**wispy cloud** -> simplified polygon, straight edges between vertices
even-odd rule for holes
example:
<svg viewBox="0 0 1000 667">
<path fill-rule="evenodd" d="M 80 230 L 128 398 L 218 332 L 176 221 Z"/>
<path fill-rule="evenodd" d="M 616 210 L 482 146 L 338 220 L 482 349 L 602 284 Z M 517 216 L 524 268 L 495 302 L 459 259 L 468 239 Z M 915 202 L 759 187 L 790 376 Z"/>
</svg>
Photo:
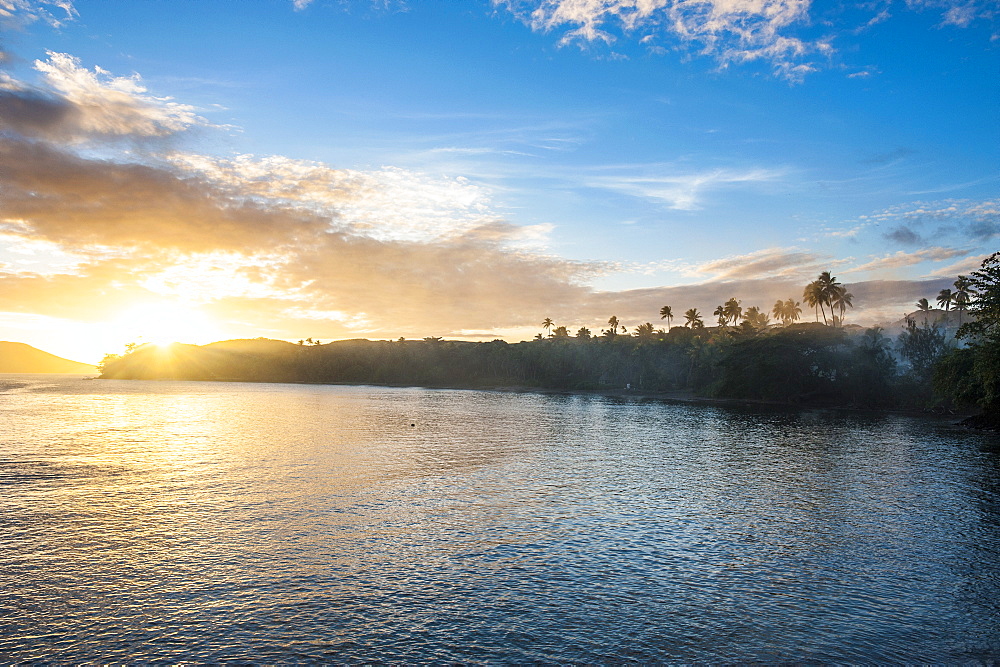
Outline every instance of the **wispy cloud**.
<svg viewBox="0 0 1000 667">
<path fill-rule="evenodd" d="M 851 272 L 888 271 L 894 271 L 904 267 L 913 266 L 925 262 L 939 262 L 969 255 L 969 250 L 941 247 L 935 247 L 914 251 L 901 251 L 873 259 L 863 264 L 851 267 Z"/>
<path fill-rule="evenodd" d="M 626 173 L 601 175 L 588 178 L 586 182 L 591 187 L 613 190 L 637 197 L 649 199 L 667 204 L 669 208 L 677 210 L 696 210 L 700 207 L 706 193 L 722 188 L 737 186 L 751 186 L 778 181 L 786 175 L 784 170 L 758 168 L 745 170 L 717 169 L 692 173 L 679 173 L 664 165 L 637 165 L 621 168 L 613 168 L 614 171 L 632 172 Z"/>
<path fill-rule="evenodd" d="M 937 11 L 942 13 L 942 25 L 947 26 L 966 27 L 978 19 L 989 19 L 995 17 L 997 10 L 996 3 L 989 0 L 978 1 L 974 0 L 906 0 L 906 5 L 913 9 Z"/>
<path fill-rule="evenodd" d="M 61 26 L 64 21 L 71 20 L 78 15 L 72 0 L 0 0 L 0 26 L 15 27 L 22 27 L 37 21 L 42 21 L 56 27 Z"/>
<path fill-rule="evenodd" d="M 688 270 L 687 274 L 718 281 L 780 279 L 803 279 L 815 273 L 832 268 L 837 264 L 825 255 L 796 248 L 771 248 L 745 254 L 727 257 L 700 264 Z"/>
</svg>

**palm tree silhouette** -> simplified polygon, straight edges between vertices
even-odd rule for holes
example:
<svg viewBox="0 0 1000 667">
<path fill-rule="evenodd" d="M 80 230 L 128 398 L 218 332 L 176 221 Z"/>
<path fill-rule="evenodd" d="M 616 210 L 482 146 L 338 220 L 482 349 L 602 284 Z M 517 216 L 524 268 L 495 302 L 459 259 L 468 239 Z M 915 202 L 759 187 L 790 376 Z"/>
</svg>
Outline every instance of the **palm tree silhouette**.
<svg viewBox="0 0 1000 667">
<path fill-rule="evenodd" d="M 751 306 L 742 314 L 742 318 L 745 323 L 755 329 L 763 328 L 766 327 L 769 322 L 768 316 L 760 311 L 759 307 L 755 306 Z"/>
<path fill-rule="evenodd" d="M 740 304 L 741 302 L 731 297 L 724 305 L 724 313 L 727 319 L 732 321 L 735 324 L 741 317 L 743 310 Z"/>
<path fill-rule="evenodd" d="M 672 317 L 672 306 L 663 306 L 660 310 L 661 319 L 667 319 L 667 328 L 668 331 L 671 325 Z"/>
<path fill-rule="evenodd" d="M 785 301 L 784 307 L 785 313 L 785 318 L 786 323 L 799 320 L 802 312 L 801 306 L 800 302 L 797 302 L 790 298 Z"/>
<path fill-rule="evenodd" d="M 691 308 L 684 313 L 684 315 L 686 322 L 685 326 L 689 326 L 692 328 L 698 328 L 704 325 L 700 314 L 696 308 Z"/>
<path fill-rule="evenodd" d="M 940 291 L 938 296 L 936 299 L 937 303 L 947 312 L 949 311 L 954 299 L 954 296 L 950 288 L 945 288 Z"/>
<path fill-rule="evenodd" d="M 787 326 L 787 319 L 785 313 L 785 302 L 779 299 L 775 303 L 771 311 L 775 318 L 781 320 L 783 324 Z"/>
<path fill-rule="evenodd" d="M 931 308 L 929 301 L 925 298 L 921 298 L 915 304 L 918 309 L 923 312 L 928 312 Z"/>
<path fill-rule="evenodd" d="M 843 326 L 844 314 L 847 307 L 853 307 L 853 294 L 847 291 L 846 287 L 835 283 L 831 288 L 831 298 L 829 304 L 832 312 L 835 305 L 840 312 L 840 316 L 839 321 L 841 326 Z"/>
<path fill-rule="evenodd" d="M 636 337 L 647 339 L 652 338 L 655 332 L 653 325 L 648 322 L 647 323 L 641 324 L 636 328 Z"/>
<path fill-rule="evenodd" d="M 542 324 L 543 328 L 545 328 L 548 335 L 551 335 L 550 330 L 554 323 L 550 318 L 546 317 Z"/>
<path fill-rule="evenodd" d="M 813 281 L 806 286 L 803 292 L 803 299 L 809 306 L 814 308 L 817 323 L 819 318 L 819 311 L 822 306 L 822 287 L 818 281 Z M 826 317 L 824 311 L 824 323 L 826 323 Z"/>
<path fill-rule="evenodd" d="M 821 292 L 821 309 L 824 302 L 829 307 L 833 319 L 834 303 L 841 285 L 831 273 L 830 271 L 823 271 L 818 275 L 817 282 L 819 283 Z"/>
<path fill-rule="evenodd" d="M 959 324 L 961 327 L 962 321 L 962 315 L 967 309 L 970 298 L 969 288 L 970 286 L 968 277 L 960 276 L 954 283 L 955 291 L 953 295 L 953 299 L 956 309 L 959 313 Z"/>
<path fill-rule="evenodd" d="M 612 315 L 608 322 L 610 328 L 608 330 L 612 336 L 617 335 L 618 332 L 619 322 L 618 318 L 616 316 Z"/>
<path fill-rule="evenodd" d="M 725 326 L 727 319 L 724 305 L 718 305 L 713 312 L 713 315 L 717 317 L 719 326 Z"/>
</svg>

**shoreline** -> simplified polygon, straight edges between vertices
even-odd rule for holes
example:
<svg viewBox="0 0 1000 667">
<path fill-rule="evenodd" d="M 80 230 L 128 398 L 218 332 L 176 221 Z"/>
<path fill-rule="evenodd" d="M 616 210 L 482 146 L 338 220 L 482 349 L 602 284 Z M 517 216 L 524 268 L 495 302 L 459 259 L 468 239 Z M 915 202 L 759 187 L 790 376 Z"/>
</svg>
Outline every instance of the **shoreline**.
<svg viewBox="0 0 1000 667">
<path fill-rule="evenodd" d="M 989 423 L 983 414 L 963 411 L 937 412 L 929 410 L 868 408 L 846 405 L 810 405 L 798 403 L 757 399 L 726 398 L 702 396 L 688 390 L 677 390 L 665 392 L 623 388 L 577 389 L 562 389 L 519 385 L 513 386 L 452 386 L 448 385 L 432 386 L 424 385 L 302 381 L 279 382 L 266 380 L 170 378 L 158 378 L 154 381 L 220 382 L 262 384 L 287 384 L 336 386 L 437 389 L 511 393 L 528 393 L 575 396 L 596 396 L 645 400 L 656 400 L 670 403 L 726 407 L 767 407 L 798 411 L 809 410 L 830 410 L 839 412 L 926 417 L 954 420 L 953 425 L 983 432 L 996 432 L 997 427 Z M 114 380 L 117 378 L 105 378 L 96 375 L 89 380 Z"/>
</svg>

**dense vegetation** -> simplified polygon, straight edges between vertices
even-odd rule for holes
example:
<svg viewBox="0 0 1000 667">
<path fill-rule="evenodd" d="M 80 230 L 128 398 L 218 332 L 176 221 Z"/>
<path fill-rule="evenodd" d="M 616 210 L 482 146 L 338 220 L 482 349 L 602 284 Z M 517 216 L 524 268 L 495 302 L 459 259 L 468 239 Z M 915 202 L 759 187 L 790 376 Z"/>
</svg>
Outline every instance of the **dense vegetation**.
<svg viewBox="0 0 1000 667">
<path fill-rule="evenodd" d="M 176 345 L 165 348 L 141 345 L 122 356 L 109 355 L 101 365 L 104 378 L 352 383 L 482 388 L 520 387 L 565 390 L 620 389 L 649 392 L 686 392 L 717 397 L 870 408 L 950 409 L 978 406 L 988 413 L 996 409 L 1000 387 L 1000 269 L 996 254 L 960 286 L 969 297 L 961 303 L 972 315 L 959 331 L 961 341 L 954 341 L 935 323 L 910 320 L 894 340 L 881 329 L 842 325 L 851 296 L 828 273 L 806 288 L 807 303 L 830 313 L 826 323 L 796 323 L 801 310 L 795 301 L 778 302 L 772 311 L 784 324 L 773 326 L 758 308 L 743 310 L 734 299 L 718 308 L 718 327 L 705 327 L 697 311 L 685 313 L 687 325 L 657 330 L 648 322 L 636 328 L 634 336 L 623 332 L 616 317 L 609 319 L 609 328 L 594 338 L 585 327 L 573 335 L 547 318 L 542 324 L 549 336 L 521 343 L 447 341 L 436 338 L 390 341 L 350 340 L 326 344 L 260 339 L 222 342 L 204 346 Z M 824 296 L 820 287 L 824 276 L 834 289 Z M 673 317 L 670 307 L 663 307 L 662 319 Z"/>
<path fill-rule="evenodd" d="M 994 253 L 984 261 L 980 270 L 960 279 L 968 294 L 966 299 L 970 313 L 976 318 L 960 326 L 957 337 L 967 342 L 967 346 L 951 350 L 936 363 L 933 372 L 934 385 L 938 392 L 949 397 L 957 403 L 978 405 L 983 411 L 978 421 L 981 426 L 1000 427 L 1000 253 Z"/>
</svg>

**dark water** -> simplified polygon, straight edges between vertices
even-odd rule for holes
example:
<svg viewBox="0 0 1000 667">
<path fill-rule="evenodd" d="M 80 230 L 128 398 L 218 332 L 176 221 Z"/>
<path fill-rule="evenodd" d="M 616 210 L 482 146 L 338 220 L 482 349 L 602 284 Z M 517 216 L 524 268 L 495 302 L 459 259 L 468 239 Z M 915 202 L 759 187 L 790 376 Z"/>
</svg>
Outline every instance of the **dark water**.
<svg viewBox="0 0 1000 667">
<path fill-rule="evenodd" d="M 359 387 L 98 381 L 42 376 L 0 376 L 0 661 L 505 661 L 690 661 L 985 662 L 1000 658 L 1000 448 L 995 438 L 954 429 L 947 420 L 681 405 L 615 398 Z"/>
</svg>

